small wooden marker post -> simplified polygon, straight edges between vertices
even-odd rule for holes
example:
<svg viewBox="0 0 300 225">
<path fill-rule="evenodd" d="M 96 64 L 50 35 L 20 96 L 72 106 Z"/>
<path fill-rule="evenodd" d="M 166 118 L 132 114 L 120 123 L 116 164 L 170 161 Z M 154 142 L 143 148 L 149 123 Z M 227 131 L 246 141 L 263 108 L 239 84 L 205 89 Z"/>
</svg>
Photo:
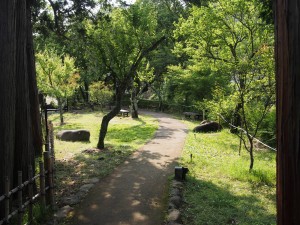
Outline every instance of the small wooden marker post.
<svg viewBox="0 0 300 225">
<path fill-rule="evenodd" d="M 9 177 L 7 176 L 5 180 L 5 220 L 6 224 L 9 224 L 9 207 L 10 209 L 9 204 L 10 199 L 9 192 Z"/>
<path fill-rule="evenodd" d="M 33 179 L 33 172 L 31 164 L 29 167 L 29 182 L 28 186 L 29 202 L 30 200 L 28 207 L 28 214 L 29 222 L 30 224 L 33 220 L 33 182 L 32 177 Z"/>
<path fill-rule="evenodd" d="M 23 194 L 22 187 L 23 189 L 22 182 L 22 171 L 18 171 L 18 225 L 22 225 L 23 223 L 23 211 L 24 213 L 23 206 Z"/>
</svg>

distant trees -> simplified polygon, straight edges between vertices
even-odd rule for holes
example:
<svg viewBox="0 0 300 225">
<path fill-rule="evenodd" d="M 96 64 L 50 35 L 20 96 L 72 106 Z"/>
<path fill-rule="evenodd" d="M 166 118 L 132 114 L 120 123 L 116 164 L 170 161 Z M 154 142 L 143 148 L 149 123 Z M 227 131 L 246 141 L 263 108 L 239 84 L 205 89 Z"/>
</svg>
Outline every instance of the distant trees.
<svg viewBox="0 0 300 225">
<path fill-rule="evenodd" d="M 90 85 L 89 88 L 90 101 L 99 105 L 100 105 L 101 112 L 102 110 L 103 112 L 103 108 L 112 101 L 113 93 L 113 91 L 101 81 L 97 82 L 95 82 Z"/>
<path fill-rule="evenodd" d="M 176 52 L 190 56 L 189 67 L 208 68 L 220 74 L 226 74 L 229 79 L 227 85 L 230 90 L 227 97 L 234 103 L 233 116 L 236 126 L 242 126 L 246 132 L 246 136 L 240 135 L 245 147 L 249 151 L 250 159 L 250 171 L 253 167 L 254 160 L 253 151 L 253 139 L 256 135 L 263 120 L 271 108 L 275 103 L 275 84 L 273 52 L 273 30 L 271 26 L 263 22 L 259 15 L 261 4 L 248 1 L 236 0 L 232 1 L 225 0 L 221 0 L 208 4 L 208 7 L 192 7 L 191 13 L 187 19 L 182 18 L 179 22 L 174 36 L 180 41 L 176 45 Z"/>
</svg>

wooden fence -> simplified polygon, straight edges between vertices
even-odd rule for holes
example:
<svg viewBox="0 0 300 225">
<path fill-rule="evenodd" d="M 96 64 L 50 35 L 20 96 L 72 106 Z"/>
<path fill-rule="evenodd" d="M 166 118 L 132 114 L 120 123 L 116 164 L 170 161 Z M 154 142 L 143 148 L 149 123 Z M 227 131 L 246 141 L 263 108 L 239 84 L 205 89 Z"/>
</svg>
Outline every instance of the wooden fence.
<svg viewBox="0 0 300 225">
<path fill-rule="evenodd" d="M 18 171 L 18 186 L 11 190 L 9 190 L 10 184 L 11 182 L 7 176 L 5 182 L 5 191 L 4 195 L 0 196 L 0 204 L 4 204 L 4 212 L 5 210 L 4 218 L 0 221 L 0 225 L 5 224 L 9 224 L 12 218 L 16 217 L 17 225 L 22 225 L 25 211 L 27 208 L 28 218 L 28 225 L 33 221 L 33 205 L 39 200 L 41 210 L 44 211 L 48 207 L 53 208 L 55 207 L 54 194 L 54 181 L 53 177 L 54 171 L 54 164 L 55 160 L 54 155 L 54 144 L 53 127 L 51 123 L 49 123 L 49 137 L 45 137 L 48 143 L 49 148 L 44 152 L 43 157 L 43 161 L 39 161 L 39 174 L 33 176 L 33 170 L 32 166 L 29 166 L 28 171 L 28 175 L 29 179 L 22 183 L 22 171 Z M 37 184 L 39 181 L 39 189 L 34 195 L 34 184 Z M 26 191 L 27 195 L 24 200 L 23 191 L 27 188 Z M 12 199 L 14 193 L 16 197 Z M 10 204 L 14 203 L 14 207 Z"/>
</svg>

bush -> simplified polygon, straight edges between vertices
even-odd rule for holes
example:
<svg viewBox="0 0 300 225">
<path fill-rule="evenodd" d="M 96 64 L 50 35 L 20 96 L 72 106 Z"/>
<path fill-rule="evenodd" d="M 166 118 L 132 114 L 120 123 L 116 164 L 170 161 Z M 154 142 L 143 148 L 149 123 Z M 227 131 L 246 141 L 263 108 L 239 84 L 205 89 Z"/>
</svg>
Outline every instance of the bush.
<svg viewBox="0 0 300 225">
<path fill-rule="evenodd" d="M 89 92 L 90 96 L 90 101 L 99 105 L 100 105 L 100 109 L 103 111 L 104 106 L 110 102 L 113 96 L 113 93 L 108 86 L 105 85 L 104 82 L 99 81 L 99 82 L 92 83 L 89 88 L 90 88 Z"/>
</svg>

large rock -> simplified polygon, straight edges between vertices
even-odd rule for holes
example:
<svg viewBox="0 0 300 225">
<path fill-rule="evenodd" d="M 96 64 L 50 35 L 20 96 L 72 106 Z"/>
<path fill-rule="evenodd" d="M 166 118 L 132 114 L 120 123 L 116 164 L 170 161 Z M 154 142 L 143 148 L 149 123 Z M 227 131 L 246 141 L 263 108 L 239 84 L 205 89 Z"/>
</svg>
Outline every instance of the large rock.
<svg viewBox="0 0 300 225">
<path fill-rule="evenodd" d="M 210 132 L 214 132 L 222 130 L 222 126 L 218 123 L 213 121 L 212 122 L 208 122 L 201 124 L 200 125 L 195 127 L 193 130 L 193 132 L 203 132 L 205 133 Z"/>
<path fill-rule="evenodd" d="M 59 139 L 65 141 L 79 141 L 88 142 L 90 137 L 90 132 L 87 130 L 61 130 L 63 131 L 59 131 L 56 136 Z"/>
</svg>

